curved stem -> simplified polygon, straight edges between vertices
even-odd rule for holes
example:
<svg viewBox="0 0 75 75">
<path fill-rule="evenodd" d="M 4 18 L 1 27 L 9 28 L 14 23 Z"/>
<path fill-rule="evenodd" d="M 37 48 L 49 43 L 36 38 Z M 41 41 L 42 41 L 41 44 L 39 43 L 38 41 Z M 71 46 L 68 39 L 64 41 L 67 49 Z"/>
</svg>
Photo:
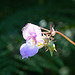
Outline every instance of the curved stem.
<svg viewBox="0 0 75 75">
<path fill-rule="evenodd" d="M 75 43 L 66 36 L 60 32 L 58 31 L 54 31 L 59 34 L 69 41 L 71 43 L 74 45 L 75 45 Z M 42 29 L 50 33 L 50 30 L 40 27 Z"/>
<path fill-rule="evenodd" d="M 75 45 L 75 43 L 66 36 L 60 32 L 58 31 L 55 32 L 59 34 L 62 36 L 66 39 L 71 43 L 74 45 Z"/>
</svg>

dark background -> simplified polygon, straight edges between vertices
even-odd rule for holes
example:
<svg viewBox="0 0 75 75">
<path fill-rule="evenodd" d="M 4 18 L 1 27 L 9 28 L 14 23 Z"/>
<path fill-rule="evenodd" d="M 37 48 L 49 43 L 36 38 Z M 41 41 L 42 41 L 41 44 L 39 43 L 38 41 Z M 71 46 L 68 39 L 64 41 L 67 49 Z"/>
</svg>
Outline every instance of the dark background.
<svg viewBox="0 0 75 75">
<path fill-rule="evenodd" d="M 20 46 L 24 43 L 25 43 L 25 40 L 23 39 L 21 30 L 23 26 L 27 23 L 31 23 L 36 24 L 40 26 L 44 27 L 48 29 L 50 24 L 55 25 L 55 29 L 56 29 L 64 34 L 74 41 L 75 41 L 75 6 L 75 0 L 0 0 L 0 75 L 74 75 L 75 73 L 75 46 L 73 45 L 61 36 L 58 34 L 56 34 L 54 38 L 55 38 L 56 42 L 55 41 L 56 47 L 56 48 L 58 52 L 54 52 L 54 54 L 51 58 L 50 53 L 51 52 L 46 52 L 44 48 L 40 49 L 38 53 L 34 56 L 27 59 L 22 59 L 22 58 L 19 51 Z"/>
</svg>

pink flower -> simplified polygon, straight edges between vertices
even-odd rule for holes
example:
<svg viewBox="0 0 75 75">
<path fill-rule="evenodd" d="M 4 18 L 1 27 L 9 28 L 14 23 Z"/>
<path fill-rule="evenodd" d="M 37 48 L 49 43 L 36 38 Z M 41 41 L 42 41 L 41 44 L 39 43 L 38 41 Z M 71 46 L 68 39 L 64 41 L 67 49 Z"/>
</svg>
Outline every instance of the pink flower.
<svg viewBox="0 0 75 75">
<path fill-rule="evenodd" d="M 36 25 L 29 23 L 22 29 L 23 38 L 26 40 L 26 43 L 22 44 L 20 48 L 20 54 L 21 54 L 23 59 L 26 58 L 30 57 L 35 55 L 42 46 L 43 48 L 43 42 L 42 35 L 40 27 L 36 26 Z"/>
</svg>

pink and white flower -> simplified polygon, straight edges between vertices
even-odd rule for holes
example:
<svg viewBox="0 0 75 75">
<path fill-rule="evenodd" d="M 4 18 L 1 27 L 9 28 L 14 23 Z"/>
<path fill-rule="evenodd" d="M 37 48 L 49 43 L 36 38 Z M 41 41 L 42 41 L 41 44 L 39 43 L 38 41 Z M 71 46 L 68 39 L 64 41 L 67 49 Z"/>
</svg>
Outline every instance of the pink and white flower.
<svg viewBox="0 0 75 75">
<path fill-rule="evenodd" d="M 42 47 L 43 47 L 44 42 L 42 38 L 42 35 L 40 27 L 39 27 L 36 25 L 30 23 L 26 23 L 28 24 L 24 27 L 23 27 L 22 31 L 23 37 L 26 41 L 26 43 L 22 44 L 20 48 L 20 54 L 21 54 L 23 59 L 26 58 L 33 56 L 37 53 L 38 53 L 38 50 Z"/>
</svg>

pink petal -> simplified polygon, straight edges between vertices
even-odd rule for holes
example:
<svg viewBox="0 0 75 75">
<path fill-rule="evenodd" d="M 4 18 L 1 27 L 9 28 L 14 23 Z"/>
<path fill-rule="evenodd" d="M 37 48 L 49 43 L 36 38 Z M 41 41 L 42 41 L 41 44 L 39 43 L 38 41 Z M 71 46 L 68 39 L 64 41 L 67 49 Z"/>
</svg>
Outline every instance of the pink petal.
<svg viewBox="0 0 75 75">
<path fill-rule="evenodd" d="M 21 47 L 20 48 L 20 54 L 21 54 L 23 59 L 26 58 L 33 56 L 38 52 L 38 49 L 36 45 L 32 46 L 30 44 L 26 43 L 24 45 L 23 43 Z"/>
<path fill-rule="evenodd" d="M 25 28 L 24 28 L 22 32 L 23 36 L 23 37 L 26 41 L 28 37 L 35 37 L 37 41 L 41 41 L 40 40 L 42 37 L 41 29 L 36 25 L 29 23 L 28 23 Z"/>
</svg>

